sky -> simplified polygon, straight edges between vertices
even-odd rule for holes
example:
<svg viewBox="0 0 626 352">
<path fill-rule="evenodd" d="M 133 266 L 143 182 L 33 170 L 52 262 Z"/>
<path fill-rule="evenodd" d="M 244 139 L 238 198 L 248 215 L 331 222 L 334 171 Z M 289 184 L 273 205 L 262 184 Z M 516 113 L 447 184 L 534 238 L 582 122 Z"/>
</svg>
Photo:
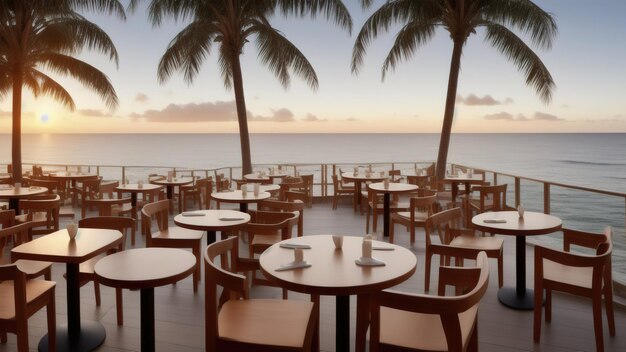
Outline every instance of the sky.
<svg viewBox="0 0 626 352">
<path fill-rule="evenodd" d="M 319 16 L 315 19 L 287 18 L 276 16 L 270 22 L 299 48 L 312 64 L 319 78 L 319 90 L 313 91 L 297 76 L 293 74 L 290 88 L 284 89 L 273 75 L 258 59 L 254 41 L 246 45 L 241 59 L 250 133 L 440 133 L 443 115 L 452 44 L 447 32 L 439 28 L 432 41 L 419 48 L 414 56 L 381 79 L 382 64 L 398 28 L 378 37 L 370 46 L 358 76 L 350 72 L 350 60 L 355 38 L 364 22 L 383 1 L 377 1 L 372 8 L 363 11 L 356 0 L 344 0 L 354 20 L 351 34 Z M 485 32 L 479 31 L 468 39 L 462 58 L 453 133 L 626 132 L 626 21 L 626 0 L 536 0 L 536 4 L 556 17 L 559 33 L 551 50 L 534 49 L 553 76 L 556 86 L 551 103 L 544 104 L 515 66 L 483 40 Z M 109 34 L 119 52 L 119 68 L 102 54 L 86 52 L 79 57 L 106 73 L 113 85 L 121 103 L 111 112 L 97 96 L 72 79 L 56 76 L 76 101 L 77 110 L 72 113 L 53 100 L 45 97 L 34 98 L 25 92 L 23 102 L 23 133 L 238 133 L 233 91 L 224 88 L 215 55 L 207 57 L 198 76 L 188 85 L 178 73 L 162 84 L 157 81 L 157 65 L 168 44 L 187 23 L 168 21 L 156 28 L 148 22 L 145 0 L 138 10 L 129 14 L 125 22 L 113 17 L 90 14 L 85 15 Z M 0 104 L 0 133 L 11 133 L 11 99 L 9 94 Z"/>
</svg>

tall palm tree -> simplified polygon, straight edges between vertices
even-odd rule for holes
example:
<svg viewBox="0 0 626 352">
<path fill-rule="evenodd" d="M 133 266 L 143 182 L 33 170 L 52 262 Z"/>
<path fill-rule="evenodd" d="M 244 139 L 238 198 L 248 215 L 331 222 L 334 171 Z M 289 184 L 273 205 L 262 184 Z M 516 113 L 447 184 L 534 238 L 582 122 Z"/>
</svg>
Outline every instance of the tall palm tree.
<svg viewBox="0 0 626 352">
<path fill-rule="evenodd" d="M 252 166 L 246 108 L 240 59 L 245 44 L 254 40 L 257 46 L 260 60 L 274 73 L 282 85 L 287 88 L 290 82 L 290 71 L 300 76 L 313 89 L 318 88 L 318 78 L 311 64 L 302 53 L 278 30 L 271 25 L 270 19 L 277 11 L 286 16 L 315 16 L 320 13 L 341 27 L 351 30 L 352 20 L 344 4 L 339 0 L 151 0 L 148 11 L 153 25 L 158 26 L 165 17 L 191 21 L 170 43 L 158 65 L 158 78 L 162 83 L 176 71 L 183 73 L 185 81 L 191 84 L 196 76 L 204 59 L 212 53 L 213 43 L 218 43 L 218 59 L 224 84 L 227 89 L 234 88 L 235 100 L 239 126 L 243 174 L 252 172 Z M 134 7 L 140 0 L 133 0 L 130 7 Z"/>
<path fill-rule="evenodd" d="M 25 86 L 37 97 L 42 94 L 50 96 L 71 110 L 75 110 L 75 103 L 67 90 L 44 70 L 62 76 L 70 76 L 101 97 L 109 108 L 115 108 L 119 101 L 110 80 L 100 70 L 74 57 L 85 49 L 94 50 L 104 53 L 117 64 L 118 56 L 112 41 L 102 29 L 82 16 L 77 11 L 97 11 L 116 15 L 125 20 L 124 7 L 116 0 L 4 0 L 0 6 L 0 97 L 12 91 L 12 157 L 13 177 L 15 182 L 20 182 L 22 176 L 21 137 L 22 91 Z"/>
<path fill-rule="evenodd" d="M 453 45 L 444 116 L 436 168 L 436 176 L 440 179 L 444 177 L 456 98 L 461 59 L 463 48 L 470 35 L 475 34 L 478 28 L 484 28 L 485 41 L 489 43 L 517 67 L 526 77 L 526 84 L 534 88 L 543 102 L 549 103 L 555 85 L 549 72 L 537 55 L 512 29 L 516 29 L 529 37 L 532 44 L 541 48 L 550 49 L 557 32 L 556 23 L 552 16 L 540 8 L 530 0 L 388 0 L 366 21 L 357 37 L 353 50 L 352 63 L 352 73 L 358 73 L 369 43 L 381 33 L 388 31 L 391 25 L 401 25 L 392 47 L 383 64 L 382 71 L 383 80 L 388 70 L 393 69 L 402 61 L 410 58 L 418 48 L 428 42 L 434 35 L 437 27 L 442 27 L 449 32 Z M 363 7 L 369 7 L 373 0 L 361 0 Z"/>
</svg>

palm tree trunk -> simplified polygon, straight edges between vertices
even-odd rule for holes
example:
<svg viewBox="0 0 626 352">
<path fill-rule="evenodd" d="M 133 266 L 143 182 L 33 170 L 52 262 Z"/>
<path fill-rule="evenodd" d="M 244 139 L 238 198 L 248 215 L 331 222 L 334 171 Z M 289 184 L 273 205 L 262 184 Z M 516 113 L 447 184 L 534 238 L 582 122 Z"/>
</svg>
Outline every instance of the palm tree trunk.
<svg viewBox="0 0 626 352">
<path fill-rule="evenodd" d="M 438 180 L 444 179 L 445 174 L 451 131 L 454 115 L 460 65 L 464 40 L 455 40 L 453 50 L 451 61 L 447 93 L 443 124 L 440 139 L 440 143 L 436 167 L 436 176 Z"/>
<path fill-rule="evenodd" d="M 249 134 L 247 120 L 247 113 L 243 88 L 243 82 L 239 56 L 238 52 L 237 54 L 233 54 L 232 60 L 233 80 L 233 89 L 234 87 L 236 105 L 238 118 L 240 139 L 242 162 L 242 175 L 252 173 L 252 167 Z"/>
<path fill-rule="evenodd" d="M 12 160 L 13 182 L 21 182 L 22 176 L 21 142 L 21 118 L 22 96 L 22 72 L 13 72 L 12 110 Z"/>
</svg>

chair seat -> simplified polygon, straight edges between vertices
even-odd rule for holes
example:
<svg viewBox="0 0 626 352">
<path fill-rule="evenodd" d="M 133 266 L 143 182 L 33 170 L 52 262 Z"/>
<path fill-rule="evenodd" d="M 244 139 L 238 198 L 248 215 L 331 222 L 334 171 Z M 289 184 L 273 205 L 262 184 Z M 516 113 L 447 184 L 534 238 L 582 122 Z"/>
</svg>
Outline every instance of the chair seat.
<svg viewBox="0 0 626 352">
<path fill-rule="evenodd" d="M 478 249 L 490 251 L 491 250 L 498 250 L 502 248 L 503 244 L 503 239 L 496 237 L 478 237 L 466 235 L 462 235 L 455 238 L 450 242 L 450 245 L 460 247 Z"/>
<path fill-rule="evenodd" d="M 32 219 L 33 227 L 42 226 L 47 225 L 48 219 L 47 221 L 47 216 L 45 212 L 36 212 L 32 213 Z M 27 221 L 27 218 L 28 214 L 24 214 L 20 215 L 16 215 L 15 218 L 16 223 L 23 223 Z"/>
<path fill-rule="evenodd" d="M 94 269 L 95 265 L 98 261 L 106 256 L 106 254 L 101 254 L 97 256 L 81 263 L 80 262 L 79 269 L 80 274 L 94 274 Z"/>
<path fill-rule="evenodd" d="M 422 212 L 416 211 L 415 214 L 415 220 L 418 221 L 425 222 L 428 217 L 428 213 L 426 212 Z M 398 212 L 394 214 L 406 220 L 410 220 L 411 213 L 407 211 L 402 211 L 404 212 Z"/>
<path fill-rule="evenodd" d="M 469 200 L 470 206 L 476 209 L 480 210 L 480 199 L 476 199 L 470 198 L 467 200 Z M 484 203 L 484 210 L 486 211 L 491 209 L 492 207 L 493 209 L 493 200 L 490 199 L 486 199 Z"/>
<path fill-rule="evenodd" d="M 0 297 L 3 297 L 0 301 L 0 320 L 10 320 L 15 319 L 14 290 L 13 281 L 5 281 L 0 284 Z M 50 281 L 40 280 L 26 280 L 26 299 L 27 305 L 35 300 L 43 294 L 55 287 L 55 283 Z"/>
<path fill-rule="evenodd" d="M 125 203 L 121 205 L 122 206 L 116 204 L 112 206 L 111 211 L 111 215 L 114 216 L 118 216 L 121 214 L 128 214 L 132 212 L 132 205 L 129 203 Z"/>
<path fill-rule="evenodd" d="M 273 346 L 290 347 L 299 347 L 303 346 L 308 324 L 314 307 L 313 303 L 304 301 L 277 300 L 267 299 L 252 299 L 250 300 L 231 300 L 225 303 L 219 313 L 218 322 L 220 338 L 239 342 Z"/>
<path fill-rule="evenodd" d="M 178 227 L 170 227 L 165 230 L 152 233 L 153 240 L 166 239 L 170 239 L 175 240 L 173 239 L 186 240 L 199 240 L 204 236 L 202 231 L 191 230 Z"/>
<path fill-rule="evenodd" d="M 448 348 L 440 315 L 417 313 L 411 312 L 385 307 L 380 307 L 380 340 L 381 344 L 390 344 L 423 351 L 448 351 Z M 475 306 L 464 312 L 459 315 L 459 319 L 461 324 L 462 340 L 466 342 L 471 333 L 471 329 L 478 305 Z"/>
<path fill-rule="evenodd" d="M 37 277 L 42 275 L 51 268 L 52 264 L 51 262 L 40 261 L 30 260 L 17 260 L 15 263 L 19 269 L 21 271 L 25 273 L 27 277 Z"/>
<path fill-rule="evenodd" d="M 587 288 L 592 289 L 593 267 L 574 267 L 565 265 L 544 259 L 543 264 L 544 279 L 554 281 L 579 287 Z"/>
<path fill-rule="evenodd" d="M 275 234 L 277 235 L 264 235 L 254 236 L 252 241 L 251 244 L 253 246 L 270 246 L 281 241 L 282 239 L 281 235 L 279 234 Z"/>
</svg>

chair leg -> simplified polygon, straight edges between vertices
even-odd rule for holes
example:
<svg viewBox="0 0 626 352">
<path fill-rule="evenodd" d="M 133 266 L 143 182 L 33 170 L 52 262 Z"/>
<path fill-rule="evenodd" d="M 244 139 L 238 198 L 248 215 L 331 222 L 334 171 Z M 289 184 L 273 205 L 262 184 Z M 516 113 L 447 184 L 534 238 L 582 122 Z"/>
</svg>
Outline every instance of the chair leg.
<svg viewBox="0 0 626 352">
<path fill-rule="evenodd" d="M 467 350 L 469 352 L 477 352 L 479 351 L 478 346 L 478 323 L 476 320 L 474 327 L 474 328 L 469 340 Z"/>
<path fill-rule="evenodd" d="M 51 268 L 48 268 L 44 273 L 44 279 L 48 281 L 51 281 Z"/>
<path fill-rule="evenodd" d="M 606 283 L 605 286 L 604 291 L 605 307 L 609 329 L 610 336 L 615 336 L 616 332 L 615 331 L 615 323 L 613 305 L 612 283 Z"/>
<path fill-rule="evenodd" d="M 197 292 L 201 274 L 201 251 L 200 249 L 201 245 L 199 240 L 198 243 L 192 250 L 194 255 L 196 258 L 196 267 L 193 273 L 193 289 L 194 293 Z"/>
<path fill-rule="evenodd" d="M 0 331 L 0 343 L 6 343 L 7 341 L 7 335 L 6 331 Z"/>
<path fill-rule="evenodd" d="M 369 301 L 370 303 L 369 295 L 362 294 L 357 296 L 357 306 L 356 327 L 355 350 L 357 352 L 365 352 L 366 348 L 366 337 L 367 331 L 369 324 Z"/>
<path fill-rule="evenodd" d="M 123 325 L 123 302 L 122 289 L 120 288 L 116 288 L 116 305 L 117 323 L 118 327 Z"/>
<path fill-rule="evenodd" d="M 94 292 L 95 296 L 96 306 L 100 306 L 101 304 L 101 298 L 100 291 L 100 287 L 98 282 L 94 280 L 93 282 L 94 288 Z"/>
<path fill-rule="evenodd" d="M 46 307 L 47 318 L 48 338 L 49 347 L 48 351 L 52 352 L 56 352 L 56 343 L 57 339 L 56 324 L 56 319 L 55 296 L 55 292 L 51 290 L 50 295 L 50 300 Z"/>
<path fill-rule="evenodd" d="M 502 288 L 503 286 L 503 255 L 501 251 L 497 259 L 498 263 L 498 280 L 499 288 Z"/>
<path fill-rule="evenodd" d="M 533 339 L 537 344 L 540 340 L 541 332 L 541 327 L 542 321 L 541 323 L 542 308 L 543 310 L 542 303 L 543 290 L 540 281 L 540 280 L 535 279 L 534 296 L 534 308 L 533 331 Z"/>
<path fill-rule="evenodd" d="M 602 319 L 602 300 L 601 291 L 598 291 L 596 295 L 595 291 L 592 297 L 592 304 L 593 316 L 594 328 L 596 344 L 596 352 L 603 352 L 604 350 L 603 332 Z"/>
<path fill-rule="evenodd" d="M 17 343 L 18 351 L 22 352 L 23 351 L 29 351 L 28 330 L 28 324 L 27 319 L 19 319 L 19 321 L 16 321 L 16 327 Z"/>
<path fill-rule="evenodd" d="M 545 321 L 547 322 L 551 322 L 551 316 L 552 308 L 551 310 L 552 302 L 552 294 L 551 296 L 552 291 L 550 289 L 546 289 L 545 292 L 546 296 L 545 309 Z"/>
<path fill-rule="evenodd" d="M 431 261 L 431 257 L 432 255 L 427 246 L 425 254 L 425 282 L 424 286 L 425 288 L 425 292 L 429 292 L 430 281 Z"/>
<path fill-rule="evenodd" d="M 389 235 L 389 243 L 394 243 L 394 233 L 395 223 L 392 219 L 390 222 Z"/>
<path fill-rule="evenodd" d="M 282 290 L 282 297 L 284 300 L 288 299 L 288 290 L 284 288 Z"/>
<path fill-rule="evenodd" d="M 333 205 L 332 209 L 334 210 L 337 209 L 337 196 L 338 198 L 337 194 L 334 194 L 333 197 Z"/>
<path fill-rule="evenodd" d="M 311 300 L 314 304 L 314 311 L 316 323 L 315 324 L 315 330 L 312 337 L 311 352 L 320 352 L 320 337 L 319 333 L 320 319 L 319 320 L 320 312 L 320 296 L 312 294 L 311 296 Z"/>
</svg>

